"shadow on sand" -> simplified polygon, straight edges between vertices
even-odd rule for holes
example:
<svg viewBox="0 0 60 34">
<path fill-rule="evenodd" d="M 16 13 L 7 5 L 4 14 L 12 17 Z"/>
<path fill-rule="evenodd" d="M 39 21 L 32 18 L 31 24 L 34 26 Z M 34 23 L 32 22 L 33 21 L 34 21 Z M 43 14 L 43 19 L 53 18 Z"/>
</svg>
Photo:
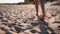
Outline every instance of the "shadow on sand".
<svg viewBox="0 0 60 34">
<path fill-rule="evenodd" d="M 40 26 L 40 30 L 41 30 L 40 34 L 56 34 L 52 28 L 48 26 L 48 23 L 42 20 L 38 20 L 38 22 Z M 50 33 L 46 30 L 48 30 L 52 33 Z"/>
</svg>

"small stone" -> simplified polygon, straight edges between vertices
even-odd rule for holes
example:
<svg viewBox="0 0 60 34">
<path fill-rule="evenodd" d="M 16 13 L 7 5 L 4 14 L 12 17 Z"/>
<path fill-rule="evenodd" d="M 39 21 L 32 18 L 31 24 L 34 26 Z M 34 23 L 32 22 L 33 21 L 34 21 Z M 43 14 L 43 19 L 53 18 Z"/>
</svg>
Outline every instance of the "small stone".
<svg viewBox="0 0 60 34">
<path fill-rule="evenodd" d="M 18 33 L 24 31 L 24 29 L 20 28 L 16 26 L 14 27 L 17 32 Z"/>
<path fill-rule="evenodd" d="M 60 26 L 58 26 L 58 30 L 60 31 Z"/>
<path fill-rule="evenodd" d="M 38 32 L 36 30 L 31 30 L 30 32 L 34 33 Z"/>
<path fill-rule="evenodd" d="M 4 22 L 8 22 L 8 20 L 1 19 L 3 20 L 0 21 Z"/>
<path fill-rule="evenodd" d="M 0 16 L 0 19 L 4 18 Z"/>
<path fill-rule="evenodd" d="M 25 19 L 21 20 L 25 23 L 27 23 L 27 19 Z"/>
<path fill-rule="evenodd" d="M 37 23 L 31 23 L 32 26 L 37 26 L 39 24 Z"/>
</svg>

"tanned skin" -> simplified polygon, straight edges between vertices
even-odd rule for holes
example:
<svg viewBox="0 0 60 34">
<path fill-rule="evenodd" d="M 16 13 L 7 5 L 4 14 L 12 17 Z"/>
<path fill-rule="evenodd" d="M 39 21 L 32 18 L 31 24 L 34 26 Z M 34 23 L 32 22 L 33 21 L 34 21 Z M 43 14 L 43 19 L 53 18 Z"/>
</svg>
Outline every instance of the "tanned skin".
<svg viewBox="0 0 60 34">
<path fill-rule="evenodd" d="M 35 2 L 36 14 L 38 17 L 38 0 L 35 0 Z"/>
<path fill-rule="evenodd" d="M 35 2 L 36 14 L 38 17 L 38 5 L 40 1 L 40 5 L 42 10 L 42 17 L 39 19 L 44 20 L 45 18 L 44 19 L 45 15 L 44 4 L 44 0 L 35 0 Z"/>
</svg>

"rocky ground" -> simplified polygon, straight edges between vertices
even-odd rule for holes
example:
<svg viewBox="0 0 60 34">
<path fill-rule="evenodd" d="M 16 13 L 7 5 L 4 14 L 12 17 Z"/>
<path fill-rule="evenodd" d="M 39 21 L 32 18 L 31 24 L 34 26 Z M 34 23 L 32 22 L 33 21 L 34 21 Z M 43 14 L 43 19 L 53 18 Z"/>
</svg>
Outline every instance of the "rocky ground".
<svg viewBox="0 0 60 34">
<path fill-rule="evenodd" d="M 35 10 L 35 6 L 33 5 L 0 5 L 0 34 L 40 34 L 42 30 L 42 33 L 43 34 L 44 31 L 42 29 L 44 28 L 48 30 L 47 31 L 50 33 L 48 34 L 53 34 L 57 33 L 55 34 L 60 34 L 60 5 L 53 5 L 53 3 L 48 3 L 46 4 L 45 5 L 45 12 L 46 16 L 45 17 L 46 25 L 43 25 L 42 28 L 40 27 L 41 23 L 39 26 L 37 16 L 34 14 L 36 14 Z M 39 17 L 41 14 L 41 8 L 39 6 Z M 40 20 L 39 20 L 40 22 L 42 21 Z M 52 32 L 53 32 L 53 33 L 52 33 Z"/>
</svg>

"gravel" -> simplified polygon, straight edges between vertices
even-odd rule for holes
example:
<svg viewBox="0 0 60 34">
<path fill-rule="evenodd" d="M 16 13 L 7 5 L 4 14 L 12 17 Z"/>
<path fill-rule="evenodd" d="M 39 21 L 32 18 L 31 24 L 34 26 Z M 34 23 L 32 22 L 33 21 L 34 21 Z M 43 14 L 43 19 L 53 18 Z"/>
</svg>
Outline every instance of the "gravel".
<svg viewBox="0 0 60 34">
<path fill-rule="evenodd" d="M 38 34 L 38 32 L 40 32 L 40 28 L 39 27 L 41 27 L 38 25 L 38 20 L 36 15 L 36 12 L 35 12 L 35 6 L 34 5 L 0 5 L 0 30 L 1 32 L 0 32 L 1 34 L 24 34 L 25 32 L 26 34 L 32 34 L 32 32 L 34 33 L 37 33 Z M 60 21 L 60 6 L 59 5 L 56 5 L 56 6 L 55 5 L 51 5 L 51 3 L 47 3 L 47 4 L 45 4 L 45 14 L 47 15 L 45 16 L 45 21 L 48 23 L 48 26 L 52 28 L 55 29 L 57 26 L 60 26 L 57 24 L 57 25 L 53 22 Z M 40 10 L 39 10 L 39 16 L 41 15 L 41 8 L 39 7 Z M 38 32 L 34 32 L 38 30 Z M 36 29 L 38 29 L 36 30 Z M 56 26 L 56 27 L 55 26 Z M 37 27 L 37 28 L 36 28 Z M 31 30 L 32 30 L 32 31 Z M 28 32 L 27 32 L 28 31 Z M 31 31 L 31 32 L 30 31 Z"/>
</svg>

